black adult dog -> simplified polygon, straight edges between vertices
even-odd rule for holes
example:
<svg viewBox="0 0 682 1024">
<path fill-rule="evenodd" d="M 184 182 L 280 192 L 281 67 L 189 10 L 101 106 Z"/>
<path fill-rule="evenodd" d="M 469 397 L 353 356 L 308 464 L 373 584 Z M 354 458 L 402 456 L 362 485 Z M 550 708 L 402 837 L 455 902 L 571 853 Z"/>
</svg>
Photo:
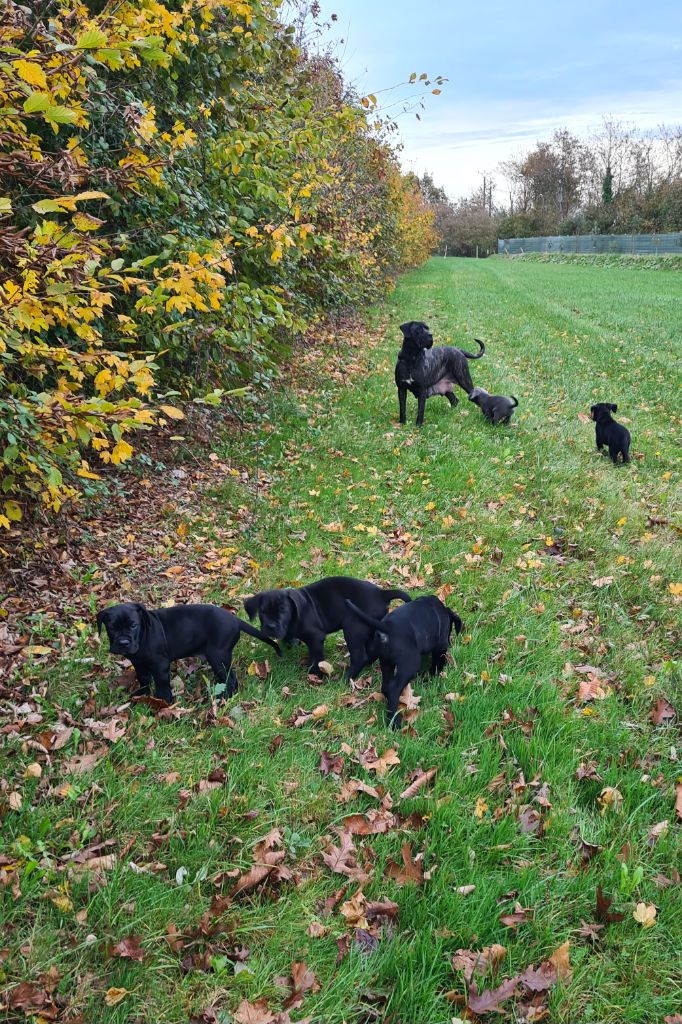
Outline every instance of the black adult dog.
<svg viewBox="0 0 682 1024">
<path fill-rule="evenodd" d="M 388 614 L 380 620 L 370 616 L 351 601 L 346 602 L 349 608 L 357 617 L 374 631 L 370 647 L 373 657 L 379 657 L 382 675 L 382 692 L 387 702 L 387 719 L 393 728 L 399 728 L 401 723 L 398 707 L 401 693 L 407 684 L 419 674 L 423 656 L 431 654 L 430 675 L 437 675 L 444 667 L 453 624 L 458 635 L 462 629 L 462 622 L 459 616 L 448 608 L 435 595 L 418 598 Z"/>
<path fill-rule="evenodd" d="M 519 404 L 517 399 L 513 396 L 508 397 L 499 395 L 492 395 L 483 388 L 475 387 L 469 395 L 469 399 L 480 408 L 487 420 L 495 426 L 500 423 L 509 424 L 513 411 Z"/>
<path fill-rule="evenodd" d="M 411 597 L 400 589 L 383 589 L 370 582 L 350 577 L 337 576 L 326 578 L 301 588 L 275 589 L 259 593 L 245 600 L 244 607 L 251 620 L 258 615 L 263 632 L 277 639 L 302 641 L 309 647 L 309 673 L 321 677 L 323 673 L 319 666 L 324 657 L 324 642 L 327 635 L 342 629 L 350 657 L 350 663 L 346 672 L 347 678 L 355 678 L 373 659 L 366 648 L 374 630 L 358 620 L 347 606 L 348 598 L 373 618 L 381 618 L 387 613 L 391 600 L 399 599 L 410 603 Z"/>
<path fill-rule="evenodd" d="M 458 402 L 453 390 L 455 383 L 469 395 L 474 387 L 466 360 L 479 358 L 485 353 L 485 344 L 476 338 L 481 351 L 475 355 L 451 346 L 438 346 L 433 349 L 433 335 L 425 322 L 411 321 L 399 326 L 404 338 L 395 369 L 395 381 L 398 388 L 400 423 L 406 423 L 406 398 L 408 390 L 418 399 L 416 425 L 423 425 L 426 399 L 434 395 L 444 395 L 453 408 Z"/>
<path fill-rule="evenodd" d="M 156 696 L 171 705 L 174 699 L 170 682 L 170 664 L 179 659 L 199 655 L 207 659 L 219 683 L 226 687 L 226 695 L 231 696 L 239 686 L 234 671 L 231 667 L 232 653 L 242 631 L 267 643 L 281 656 L 279 646 L 252 626 L 221 607 L 210 605 L 191 604 L 151 610 L 139 603 L 120 603 L 97 613 L 98 634 L 104 624 L 108 636 L 112 653 L 124 655 L 134 666 L 140 686 L 135 695 L 149 694 L 150 682 L 154 680 Z"/>
<path fill-rule="evenodd" d="M 622 456 L 623 463 L 628 463 L 631 438 L 629 431 L 622 425 L 613 420 L 611 413 L 617 411 L 617 405 L 608 403 L 598 403 L 591 406 L 592 419 L 596 422 L 596 441 L 597 449 L 601 452 L 604 446 L 608 447 L 609 455 L 615 465 L 618 461 L 618 454 Z"/>
</svg>

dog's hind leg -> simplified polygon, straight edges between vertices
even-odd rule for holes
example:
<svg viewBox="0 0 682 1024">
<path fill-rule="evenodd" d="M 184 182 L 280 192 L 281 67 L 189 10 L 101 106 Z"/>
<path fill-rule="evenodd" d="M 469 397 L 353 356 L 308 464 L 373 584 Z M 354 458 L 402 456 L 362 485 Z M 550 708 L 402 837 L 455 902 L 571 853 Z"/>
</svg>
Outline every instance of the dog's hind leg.
<svg viewBox="0 0 682 1024">
<path fill-rule="evenodd" d="M 446 660 L 447 650 L 433 650 L 431 657 L 431 664 L 429 672 L 430 676 L 437 676 L 442 672 L 446 664 Z"/>
<path fill-rule="evenodd" d="M 353 679 L 357 679 L 364 668 L 371 663 L 371 659 L 367 652 L 365 641 L 367 638 L 367 630 L 357 631 L 345 626 L 343 631 L 350 658 L 350 662 L 345 674 L 347 680 Z"/>
<path fill-rule="evenodd" d="M 450 391 L 444 392 L 444 396 L 447 400 L 452 408 L 458 405 L 458 400 L 454 393 Z"/>
<path fill-rule="evenodd" d="M 609 445 L 609 455 L 611 459 L 614 464 L 618 464 L 618 456 L 621 450 L 618 445 Z"/>
<path fill-rule="evenodd" d="M 238 682 L 235 673 L 231 666 L 232 660 L 232 648 L 218 652 L 213 651 L 206 653 L 207 659 L 214 673 L 218 685 L 224 688 L 222 692 L 225 696 L 230 697 L 235 693 L 238 687 Z"/>
</svg>

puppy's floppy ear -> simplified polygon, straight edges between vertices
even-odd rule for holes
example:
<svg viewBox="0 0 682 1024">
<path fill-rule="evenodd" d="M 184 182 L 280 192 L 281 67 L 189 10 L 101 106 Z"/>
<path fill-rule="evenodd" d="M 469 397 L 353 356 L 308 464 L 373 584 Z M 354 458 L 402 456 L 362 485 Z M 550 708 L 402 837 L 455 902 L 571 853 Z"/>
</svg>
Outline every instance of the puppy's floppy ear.
<svg viewBox="0 0 682 1024">
<path fill-rule="evenodd" d="M 103 625 L 106 625 L 107 617 L 109 613 L 109 609 L 104 609 L 97 612 L 96 620 L 98 635 L 101 635 L 101 630 Z"/>
<path fill-rule="evenodd" d="M 133 602 L 133 607 L 137 610 L 142 625 L 148 626 L 152 620 L 151 618 L 152 614 L 143 603 L 137 602 Z"/>
<path fill-rule="evenodd" d="M 617 404 L 611 404 L 610 407 L 611 411 L 615 413 L 616 411 L 617 413 Z"/>
<path fill-rule="evenodd" d="M 254 595 L 244 600 L 244 608 L 250 620 L 253 620 L 256 616 L 258 612 L 260 603 L 260 595 Z"/>
<path fill-rule="evenodd" d="M 410 321 L 400 325 L 399 329 L 400 329 L 404 337 L 408 337 L 412 335 L 414 327 L 414 321 Z"/>
</svg>

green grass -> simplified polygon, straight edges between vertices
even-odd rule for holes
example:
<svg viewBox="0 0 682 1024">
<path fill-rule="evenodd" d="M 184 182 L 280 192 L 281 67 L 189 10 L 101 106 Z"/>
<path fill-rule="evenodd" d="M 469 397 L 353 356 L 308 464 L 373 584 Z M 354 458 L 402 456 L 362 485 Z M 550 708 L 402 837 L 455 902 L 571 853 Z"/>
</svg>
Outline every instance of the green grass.
<svg viewBox="0 0 682 1024">
<path fill-rule="evenodd" d="M 654 271 L 515 261 L 437 260 L 404 278 L 387 301 L 369 312 L 364 335 L 307 360 L 297 388 L 273 396 L 264 430 L 215 440 L 216 453 L 259 468 L 271 484 L 258 495 L 231 476 L 195 512 L 188 539 L 199 549 L 228 526 L 247 569 L 243 579 L 208 573 L 201 590 L 208 601 L 345 572 L 429 593 L 450 584 L 448 602 L 464 619 L 466 637 L 452 647 L 452 663 L 441 678 L 416 681 L 422 704 L 411 731 L 388 733 L 379 702 L 344 707 L 343 644 L 336 636 L 326 646 L 335 676 L 320 688 L 309 686 L 296 648 L 277 663 L 261 645 L 243 640 L 239 649 L 240 695 L 223 706 L 233 724 L 213 724 L 188 690 L 181 698 L 189 716 L 161 722 L 141 707 L 130 710 L 126 733 L 90 773 L 65 776 L 61 764 L 96 738 L 85 719 L 107 720 L 119 698 L 112 661 L 89 632 L 66 632 L 40 619 L 27 623 L 34 644 L 60 637 L 70 651 L 55 668 L 23 674 L 23 700 L 36 692 L 44 719 L 7 742 L 6 788 L 23 794 L 22 810 L 6 809 L 4 853 L 13 863 L 1 893 L 7 930 L 3 983 L 36 982 L 54 968 L 57 994 L 86 1020 L 117 1024 L 136 1020 L 183 1024 L 211 1005 L 226 1023 L 241 999 L 265 998 L 276 1011 L 285 997 L 274 981 L 304 959 L 321 985 L 292 1015 L 330 1024 L 386 1020 L 399 1024 L 445 1024 L 463 1010 L 445 994 L 465 987 L 449 961 L 455 950 L 503 943 L 507 958 L 480 986 L 493 986 L 569 941 L 573 979 L 550 992 L 548 1021 L 646 1024 L 682 1010 L 682 888 L 656 885 L 680 860 L 680 824 L 675 815 L 675 784 L 681 776 L 680 610 L 669 585 L 682 582 L 680 482 L 681 287 L 675 276 Z M 347 880 L 325 867 L 320 855 L 344 815 L 377 806 L 362 793 L 347 806 L 335 801 L 340 783 L 317 769 L 321 751 L 362 750 L 372 741 L 380 753 L 394 746 L 401 761 L 383 779 L 399 812 L 425 814 L 423 828 L 354 838 L 373 874 L 364 895 L 399 903 L 396 929 L 369 955 L 354 946 L 337 967 L 337 939 L 348 930 L 338 908 L 326 919 L 318 907 Z M 473 336 L 486 338 L 487 353 L 471 367 L 475 383 L 520 398 L 512 428 L 491 429 L 465 397 L 454 411 L 438 397 L 428 401 L 425 426 L 398 424 L 393 368 L 401 321 L 426 319 L 438 340 L 470 347 Z M 282 830 L 293 882 L 235 899 L 212 943 L 213 970 L 183 969 L 180 962 L 202 942 L 175 953 L 163 937 L 169 924 L 191 931 L 217 893 L 226 894 L 235 881 L 222 873 L 251 867 L 254 844 L 274 826 Z M 616 468 L 594 451 L 594 426 L 578 418 L 597 400 L 615 401 L 633 436 L 633 464 Z M 60 858 L 95 838 L 115 840 L 116 865 L 98 878 L 66 872 Z M 56 719 L 59 705 L 73 715 L 83 733 L 47 759 L 26 741 Z M 406 840 L 431 874 L 421 887 L 396 885 L 383 871 Z M 582 920 L 591 921 L 599 883 L 625 920 L 606 926 L 596 947 L 576 935 Z M 587 704 L 576 701 L 579 677 L 570 667 L 588 663 L 606 672 L 609 695 Z M 436 782 L 406 802 L 398 800 L 414 769 L 436 767 Z M 129 934 L 141 938 L 145 963 L 112 957 L 107 948 Z M 673 725 L 655 728 L 648 713 L 663 693 L 678 711 Z M 521 832 L 517 809 L 527 803 L 542 812 L 544 835 Z M 221 788 L 178 799 L 218 765 L 228 773 Z M 330 713 L 316 724 L 288 727 L 292 713 L 326 703 Z M 498 921 L 516 900 L 535 915 L 514 931 Z M 638 901 L 657 905 L 656 925 L 645 930 L 631 916 Z M 175 596 L 167 581 L 140 581 L 139 597 Z M 623 804 L 601 815 L 597 799 L 603 787 L 618 788 Z M 267 656 L 272 670 L 263 683 L 245 672 L 249 661 Z M 343 777 L 377 781 L 346 753 Z M 582 866 L 576 832 L 603 849 Z M 578 765 L 593 760 L 602 781 L 576 780 Z M 103 995 L 110 986 L 129 990 L 120 1003 L 107 1008 Z M 235 947 L 248 946 L 248 970 L 235 973 Z M 532 802 L 540 783 L 548 783 L 550 809 Z M 669 831 L 651 846 L 648 831 L 667 818 Z M 24 778 L 25 767 L 38 759 L 43 778 Z M 307 933 L 312 920 L 330 929 L 317 939 Z M 51 899 L 66 894 L 73 905 L 63 911 Z M 479 797 L 488 805 L 481 818 L 474 813 Z"/>
</svg>

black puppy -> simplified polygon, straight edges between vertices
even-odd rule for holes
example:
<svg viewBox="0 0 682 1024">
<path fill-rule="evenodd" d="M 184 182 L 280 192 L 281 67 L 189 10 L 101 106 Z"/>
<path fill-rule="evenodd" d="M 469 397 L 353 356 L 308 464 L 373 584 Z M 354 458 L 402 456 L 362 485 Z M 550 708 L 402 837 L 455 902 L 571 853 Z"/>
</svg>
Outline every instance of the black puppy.
<svg viewBox="0 0 682 1024">
<path fill-rule="evenodd" d="M 519 404 L 517 399 L 513 396 L 509 397 L 497 395 L 492 395 L 483 388 L 475 387 L 469 396 L 469 400 L 478 405 L 487 420 L 496 426 L 500 423 L 509 424 L 513 411 Z"/>
<path fill-rule="evenodd" d="M 481 351 L 475 355 L 451 346 L 439 346 L 433 348 L 433 335 L 425 322 L 411 321 L 399 326 L 404 338 L 395 369 L 395 381 L 398 389 L 400 422 L 406 423 L 406 397 L 409 390 L 418 400 L 416 425 L 423 425 L 426 399 L 434 395 L 444 395 L 453 408 L 458 402 L 452 389 L 456 383 L 469 395 L 473 389 L 473 384 L 466 360 L 479 358 L 485 353 L 485 344 L 476 338 Z"/>
<path fill-rule="evenodd" d="M 448 608 L 435 595 L 418 598 L 388 614 L 380 621 L 368 615 L 351 601 L 346 602 L 355 615 L 375 631 L 371 644 L 371 653 L 380 660 L 382 675 L 382 692 L 387 702 L 387 718 L 392 727 L 399 728 L 401 723 L 400 716 L 397 712 L 401 693 L 407 684 L 419 674 L 423 655 L 431 655 L 430 675 L 437 675 L 444 667 L 453 624 L 458 635 L 462 629 L 462 622 L 459 616 Z"/>
<path fill-rule="evenodd" d="M 104 624 L 108 636 L 112 653 L 121 654 L 128 658 L 134 666 L 140 685 L 135 695 L 147 694 L 153 678 L 157 697 L 171 704 L 174 700 L 170 682 L 170 663 L 178 659 L 199 655 L 206 658 L 214 672 L 218 683 L 224 685 L 228 696 L 234 694 L 238 684 L 235 674 L 231 667 L 232 653 L 242 631 L 267 643 L 281 656 L 278 645 L 249 624 L 241 620 L 225 609 L 214 605 L 182 604 L 153 611 L 138 603 L 121 603 L 100 611 L 97 615 L 98 634 Z"/>
<path fill-rule="evenodd" d="M 608 403 L 598 403 L 591 406 L 592 419 L 596 422 L 596 441 L 597 449 L 601 452 L 605 444 L 608 448 L 609 454 L 614 464 L 618 463 L 618 455 L 621 454 L 623 463 L 629 463 L 629 449 L 631 441 L 630 433 L 627 428 L 613 420 L 611 413 L 617 411 L 617 405 Z"/>
<path fill-rule="evenodd" d="M 350 599 L 372 618 L 381 618 L 387 613 L 391 600 L 398 599 L 409 602 L 411 597 L 400 589 L 383 589 L 370 582 L 350 577 L 338 576 L 326 578 L 301 588 L 275 589 L 259 593 L 245 600 L 244 607 L 251 620 L 258 614 L 262 630 L 270 636 L 287 641 L 300 640 L 307 644 L 309 652 L 309 673 L 322 677 L 319 663 L 324 659 L 324 640 L 327 635 L 342 629 L 350 657 L 350 664 L 346 672 L 347 678 L 356 678 L 365 666 L 373 660 L 366 649 L 373 631 L 364 624 L 348 609 L 346 599 Z"/>
</svg>

